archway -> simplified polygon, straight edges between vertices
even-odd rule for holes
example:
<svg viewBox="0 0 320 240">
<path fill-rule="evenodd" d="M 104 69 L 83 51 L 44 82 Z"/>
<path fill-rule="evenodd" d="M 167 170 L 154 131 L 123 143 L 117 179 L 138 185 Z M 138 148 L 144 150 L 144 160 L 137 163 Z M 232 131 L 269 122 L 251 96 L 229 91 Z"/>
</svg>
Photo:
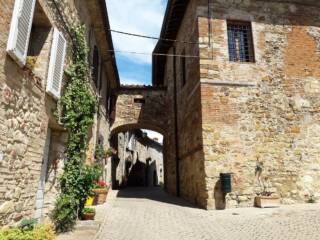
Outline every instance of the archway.
<svg viewBox="0 0 320 240">
<path fill-rule="evenodd" d="M 173 110 L 171 107 L 172 96 L 168 96 L 167 93 L 166 88 L 160 87 L 122 86 L 113 93 L 113 106 L 111 114 L 111 125 L 110 129 L 111 135 L 111 142 L 113 142 L 113 146 L 118 146 L 116 142 L 118 133 L 140 129 L 148 129 L 162 134 L 164 139 L 163 144 L 163 167 L 162 172 L 164 180 L 163 180 L 165 189 L 170 193 L 176 195 L 178 192 L 180 179 L 178 172 L 178 160 L 176 156 L 176 148 L 175 129 L 172 123 L 174 114 Z M 121 186 L 122 179 L 119 179 L 112 184 L 116 187 Z M 113 162 L 117 165 L 117 160 Z"/>
<path fill-rule="evenodd" d="M 166 136 L 165 131 L 155 126 L 136 124 L 128 124 L 115 128 L 111 133 L 111 138 L 110 142 L 112 147 L 116 150 L 116 155 L 113 157 L 111 162 L 112 166 L 112 187 L 115 189 L 126 187 L 133 187 L 131 186 L 139 187 L 166 186 Z"/>
</svg>

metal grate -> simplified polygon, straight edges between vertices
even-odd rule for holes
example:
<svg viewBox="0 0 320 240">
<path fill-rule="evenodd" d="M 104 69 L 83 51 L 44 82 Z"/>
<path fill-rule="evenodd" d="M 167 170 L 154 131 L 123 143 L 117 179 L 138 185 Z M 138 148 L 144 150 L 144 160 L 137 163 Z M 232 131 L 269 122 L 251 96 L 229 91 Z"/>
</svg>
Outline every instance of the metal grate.
<svg viewBox="0 0 320 240">
<path fill-rule="evenodd" d="M 254 62 L 254 49 L 253 44 L 251 22 L 229 21 L 227 22 L 228 36 L 229 58 L 230 61 L 241 62 Z"/>
</svg>

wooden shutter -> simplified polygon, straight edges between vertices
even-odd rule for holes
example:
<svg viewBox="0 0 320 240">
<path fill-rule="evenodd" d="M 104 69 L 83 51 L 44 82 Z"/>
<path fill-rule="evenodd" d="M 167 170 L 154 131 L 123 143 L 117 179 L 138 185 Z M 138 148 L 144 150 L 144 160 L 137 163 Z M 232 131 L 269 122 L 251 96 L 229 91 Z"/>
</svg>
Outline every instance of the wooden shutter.
<svg viewBox="0 0 320 240">
<path fill-rule="evenodd" d="M 33 18 L 35 7 L 36 0 L 16 0 L 15 3 L 12 18 L 9 36 L 7 47 L 7 51 L 12 58 L 15 59 L 20 66 L 24 66 L 26 62 L 27 54 L 28 50 L 31 31 Z"/>
<path fill-rule="evenodd" d="M 66 46 L 67 44 L 65 39 L 61 33 L 55 28 L 54 30 L 53 41 L 51 50 L 49 66 L 47 84 L 47 89 L 46 87 L 47 92 L 54 96 L 55 98 L 59 98 L 60 94 L 63 76 L 63 70 L 66 51 Z"/>
</svg>

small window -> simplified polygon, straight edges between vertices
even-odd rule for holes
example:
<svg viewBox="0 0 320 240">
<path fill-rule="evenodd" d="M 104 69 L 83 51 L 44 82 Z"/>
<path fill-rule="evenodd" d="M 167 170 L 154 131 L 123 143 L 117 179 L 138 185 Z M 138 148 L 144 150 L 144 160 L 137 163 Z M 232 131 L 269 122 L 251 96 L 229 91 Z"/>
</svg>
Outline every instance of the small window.
<svg viewBox="0 0 320 240">
<path fill-rule="evenodd" d="M 254 51 L 252 33 L 252 29 L 251 24 L 250 22 L 232 21 L 228 21 L 227 24 L 228 36 L 229 58 L 230 61 L 239 62 L 254 62 Z"/>
<path fill-rule="evenodd" d="M 143 98 L 135 98 L 134 101 L 134 103 L 145 104 L 145 99 Z"/>
<path fill-rule="evenodd" d="M 181 58 L 180 63 L 181 61 L 181 69 L 180 67 L 181 71 L 182 87 L 184 87 L 186 83 L 186 57 L 184 57 L 185 55 L 185 51 L 183 51 L 181 55 L 182 55 Z"/>
</svg>

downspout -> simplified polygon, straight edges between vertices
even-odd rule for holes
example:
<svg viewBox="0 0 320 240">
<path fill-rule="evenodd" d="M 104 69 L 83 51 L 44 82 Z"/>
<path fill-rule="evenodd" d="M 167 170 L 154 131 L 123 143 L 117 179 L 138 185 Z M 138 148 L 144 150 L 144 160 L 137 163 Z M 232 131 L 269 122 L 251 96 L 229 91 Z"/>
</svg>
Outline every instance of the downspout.
<svg viewBox="0 0 320 240">
<path fill-rule="evenodd" d="M 176 193 L 179 198 L 180 194 L 180 165 L 179 148 L 179 144 L 178 119 L 178 115 L 177 110 L 178 112 L 177 93 L 177 83 L 176 72 L 177 74 L 176 67 L 176 48 L 177 47 L 173 46 L 173 55 L 174 55 L 173 59 L 174 63 L 173 64 L 174 92 L 174 108 L 175 136 L 175 144 L 176 172 Z"/>
<path fill-rule="evenodd" d="M 211 45 L 212 29 L 211 19 L 211 15 L 210 6 L 211 0 L 208 0 L 207 12 L 208 24 L 208 46 L 210 49 Z"/>
</svg>

